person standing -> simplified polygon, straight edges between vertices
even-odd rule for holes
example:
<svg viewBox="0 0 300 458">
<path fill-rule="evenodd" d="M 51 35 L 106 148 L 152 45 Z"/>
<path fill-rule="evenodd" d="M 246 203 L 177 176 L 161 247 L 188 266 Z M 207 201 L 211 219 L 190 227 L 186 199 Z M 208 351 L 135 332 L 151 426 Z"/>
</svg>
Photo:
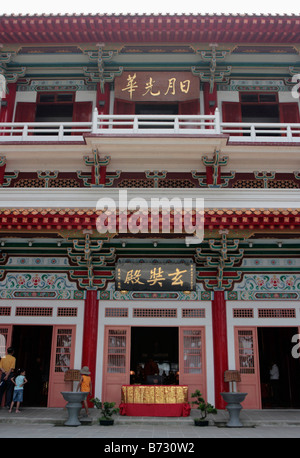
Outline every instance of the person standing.
<svg viewBox="0 0 300 458">
<path fill-rule="evenodd" d="M 26 382 L 27 384 L 27 380 L 25 376 L 26 374 L 24 369 L 19 369 L 17 373 L 17 376 L 12 378 L 12 382 L 15 386 L 14 388 L 13 399 L 10 406 L 9 412 L 12 412 L 14 402 L 16 402 L 16 413 L 20 412 L 19 407 L 20 407 L 20 403 L 23 402 L 23 396 L 24 386 Z"/>
<path fill-rule="evenodd" d="M 81 370 L 80 372 L 81 376 L 79 383 L 77 387 L 77 391 L 86 392 L 90 394 L 91 396 L 92 392 L 92 385 L 89 368 L 85 365 Z M 86 414 L 86 416 L 89 416 L 88 403 L 88 402 L 87 398 L 83 401 Z"/>
<path fill-rule="evenodd" d="M 276 363 L 272 363 L 271 365 L 270 372 L 270 383 L 271 385 L 273 402 L 278 405 L 279 401 L 279 369 Z"/>
<path fill-rule="evenodd" d="M 0 365 L 0 369 L 2 372 L 0 383 L 0 406 L 1 406 L 3 394 L 6 390 L 6 394 L 5 405 L 6 407 L 10 407 L 12 399 L 14 387 L 12 380 L 11 380 L 14 374 L 16 359 L 13 355 L 14 351 L 12 347 L 9 347 L 5 356 L 1 358 Z"/>
</svg>

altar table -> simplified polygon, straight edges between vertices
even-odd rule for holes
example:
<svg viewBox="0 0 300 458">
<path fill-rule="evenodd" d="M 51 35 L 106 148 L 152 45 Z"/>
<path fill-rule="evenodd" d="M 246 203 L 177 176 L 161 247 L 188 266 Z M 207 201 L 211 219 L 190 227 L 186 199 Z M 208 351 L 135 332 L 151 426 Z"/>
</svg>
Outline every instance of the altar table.
<svg viewBox="0 0 300 458">
<path fill-rule="evenodd" d="M 172 416 L 189 416 L 191 408 L 188 402 L 188 386 L 168 385 L 123 385 L 121 388 L 121 394 L 120 415 L 136 416 L 164 416 L 168 417 Z"/>
</svg>

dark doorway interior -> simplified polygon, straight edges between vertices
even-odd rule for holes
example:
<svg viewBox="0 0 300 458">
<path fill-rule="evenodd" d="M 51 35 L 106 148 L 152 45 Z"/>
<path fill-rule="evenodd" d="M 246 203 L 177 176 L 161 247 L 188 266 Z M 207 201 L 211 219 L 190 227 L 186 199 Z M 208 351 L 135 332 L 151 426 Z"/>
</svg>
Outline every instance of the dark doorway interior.
<svg viewBox="0 0 300 458">
<path fill-rule="evenodd" d="M 54 105 L 37 105 L 36 117 L 35 122 L 72 122 L 73 109 L 73 105 L 58 105 L 52 104 Z"/>
<path fill-rule="evenodd" d="M 160 114 L 161 115 L 177 115 L 178 113 L 178 104 L 148 104 L 136 103 L 135 109 L 135 113 L 137 114 L 154 115 Z"/>
<path fill-rule="evenodd" d="M 131 327 L 131 361 L 130 365 L 131 371 L 131 383 L 135 383 L 148 384 L 144 372 L 145 365 L 148 359 L 152 357 L 154 361 L 158 366 L 159 374 L 159 378 L 156 377 L 153 383 L 166 384 L 178 384 L 178 327 Z"/>
<path fill-rule="evenodd" d="M 39 407 L 47 407 L 49 375 L 51 351 L 52 331 L 52 326 L 25 326 L 19 325 L 13 327 L 13 332 L 12 345 L 15 350 L 16 362 L 16 367 L 25 369 L 28 382 L 24 388 L 24 406 Z"/>
<path fill-rule="evenodd" d="M 241 104 L 242 116 L 242 122 L 249 123 L 279 123 L 280 121 L 279 110 L 278 105 L 262 105 L 264 104 L 256 105 L 251 105 Z M 266 128 L 262 129 L 260 128 L 256 128 L 256 134 L 259 136 L 271 136 L 278 135 L 278 128 L 276 132 L 272 132 L 277 129 L 268 127 L 268 132 L 265 132 Z M 264 130 L 264 132 L 260 133 L 259 130 Z"/>
<path fill-rule="evenodd" d="M 135 107 L 135 114 L 140 115 L 178 115 L 178 104 L 139 104 L 137 103 Z M 143 122 L 140 120 L 139 128 L 154 128 L 156 129 L 161 128 L 165 129 L 166 128 L 173 128 L 173 118 L 168 119 L 168 118 L 157 120 L 148 118 L 150 119 L 144 119 Z M 159 124 L 152 124 L 158 121 L 159 121 Z"/>
<path fill-rule="evenodd" d="M 272 327 L 258 328 L 259 359 L 260 365 L 261 391 L 263 408 L 300 408 L 300 365 L 299 358 L 295 359 L 292 355 L 292 349 L 295 344 L 292 341 L 292 336 L 298 333 L 298 328 L 286 327 L 282 328 Z M 273 389 L 269 374 L 270 366 L 274 361 L 279 369 L 279 378 L 278 389 Z"/>
</svg>

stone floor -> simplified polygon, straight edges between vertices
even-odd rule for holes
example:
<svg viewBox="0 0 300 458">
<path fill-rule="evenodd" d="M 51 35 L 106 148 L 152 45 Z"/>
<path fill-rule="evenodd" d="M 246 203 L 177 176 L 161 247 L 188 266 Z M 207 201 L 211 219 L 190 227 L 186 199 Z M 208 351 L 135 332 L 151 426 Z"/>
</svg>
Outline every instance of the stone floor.
<svg viewBox="0 0 300 458">
<path fill-rule="evenodd" d="M 219 411 L 217 415 L 210 418 L 210 425 L 206 427 L 195 427 L 193 421 L 193 413 L 191 417 L 179 418 L 126 417 L 116 416 L 114 426 L 100 426 L 97 421 L 99 413 L 95 408 L 90 410 L 90 422 L 83 421 L 81 426 L 75 427 L 65 426 L 64 423 L 68 417 L 67 411 L 63 409 L 37 408 L 23 408 L 20 413 L 9 413 L 7 409 L 0 409 L 0 438 L 44 438 L 48 439 L 59 438 L 94 438 L 101 439 L 98 443 L 99 452 L 113 451 L 112 447 L 118 448 L 115 452 L 123 452 L 142 457 L 146 452 L 163 451 L 165 456 L 168 447 L 178 448 L 184 444 L 192 449 L 191 451 L 200 453 L 203 447 L 202 439 L 231 438 L 300 438 L 300 410 L 242 410 L 240 417 L 244 427 L 232 428 L 226 426 L 228 415 L 227 411 Z M 1 449 L 7 445 L 11 450 L 12 441 L 1 441 Z M 139 449 L 120 449 L 121 447 L 139 447 Z M 159 451 L 158 447 L 165 447 Z M 273 445 L 278 443 L 273 441 Z M 71 447 L 75 447 L 74 442 Z M 67 446 L 71 443 L 67 442 Z"/>
<path fill-rule="evenodd" d="M 0 409 L 0 424 L 31 425 L 36 425 L 47 424 L 57 426 L 63 426 L 68 417 L 68 413 L 66 408 L 42 408 L 22 407 L 20 413 L 16 413 L 15 410 L 11 413 L 4 407 Z M 244 427 L 271 426 L 296 426 L 300 427 L 300 410 L 296 409 L 286 410 L 287 409 L 249 410 L 242 409 L 240 415 L 240 419 Z M 196 410 L 192 410 L 190 417 L 134 417 L 115 415 L 115 425 L 125 426 L 128 425 L 152 425 L 183 426 L 185 427 L 193 425 L 193 418 L 198 415 Z M 229 418 L 228 410 L 219 410 L 217 415 L 209 415 L 209 426 L 221 427 L 225 427 Z M 95 409 L 90 409 L 89 418 L 83 416 L 84 411 L 82 410 L 80 415 L 80 419 L 83 425 L 98 425 L 99 410 Z"/>
</svg>

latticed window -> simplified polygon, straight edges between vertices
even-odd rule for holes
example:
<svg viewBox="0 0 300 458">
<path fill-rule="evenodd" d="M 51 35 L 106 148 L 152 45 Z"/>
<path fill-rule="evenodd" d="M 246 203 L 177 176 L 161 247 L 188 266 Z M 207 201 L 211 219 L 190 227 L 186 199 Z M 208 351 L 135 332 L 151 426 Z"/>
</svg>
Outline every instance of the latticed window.
<svg viewBox="0 0 300 458">
<path fill-rule="evenodd" d="M 15 315 L 18 316 L 52 316 L 53 312 L 53 308 L 49 307 L 16 307 L 16 310 Z"/>
<path fill-rule="evenodd" d="M 109 330 L 108 339 L 108 357 L 107 372 L 116 374 L 125 373 L 126 355 L 126 330 Z"/>
<path fill-rule="evenodd" d="M 202 309 L 198 308 L 196 309 L 182 309 L 182 317 L 185 318 L 205 318 L 205 309 Z"/>
<path fill-rule="evenodd" d="M 233 309 L 233 317 L 236 318 L 252 318 L 254 317 L 254 313 L 253 309 L 248 309 L 244 308 L 242 309 Z"/>
<path fill-rule="evenodd" d="M 278 309 L 272 308 L 274 309 L 258 309 L 258 317 L 261 318 L 296 318 L 296 311 L 294 308 L 288 309 Z"/>
<path fill-rule="evenodd" d="M 72 329 L 59 329 L 57 335 L 56 349 L 55 368 L 55 372 L 65 372 L 70 369 L 71 350 L 72 338 Z"/>
<path fill-rule="evenodd" d="M 238 337 L 239 359 L 240 373 L 247 374 L 254 374 L 255 372 L 254 344 L 253 339 L 253 332 L 250 330 L 238 330 Z"/>
<path fill-rule="evenodd" d="M 0 328 L 0 357 L 4 357 L 6 353 L 6 344 L 8 336 L 8 329 L 6 328 Z"/>
<path fill-rule="evenodd" d="M 126 308 L 105 308 L 105 317 L 128 317 L 128 309 Z"/>
<path fill-rule="evenodd" d="M 183 342 L 184 364 L 183 368 L 185 374 L 202 374 L 202 337 L 201 330 L 184 330 L 183 337 Z"/>
<path fill-rule="evenodd" d="M 78 309 L 73 307 L 59 307 L 57 311 L 57 316 L 64 317 L 77 317 L 77 315 Z"/>
<path fill-rule="evenodd" d="M 133 317 L 139 318 L 138 317 L 144 318 L 142 317 L 162 318 L 168 318 L 177 317 L 177 309 L 164 309 L 144 308 L 134 308 L 133 311 Z"/>
</svg>

